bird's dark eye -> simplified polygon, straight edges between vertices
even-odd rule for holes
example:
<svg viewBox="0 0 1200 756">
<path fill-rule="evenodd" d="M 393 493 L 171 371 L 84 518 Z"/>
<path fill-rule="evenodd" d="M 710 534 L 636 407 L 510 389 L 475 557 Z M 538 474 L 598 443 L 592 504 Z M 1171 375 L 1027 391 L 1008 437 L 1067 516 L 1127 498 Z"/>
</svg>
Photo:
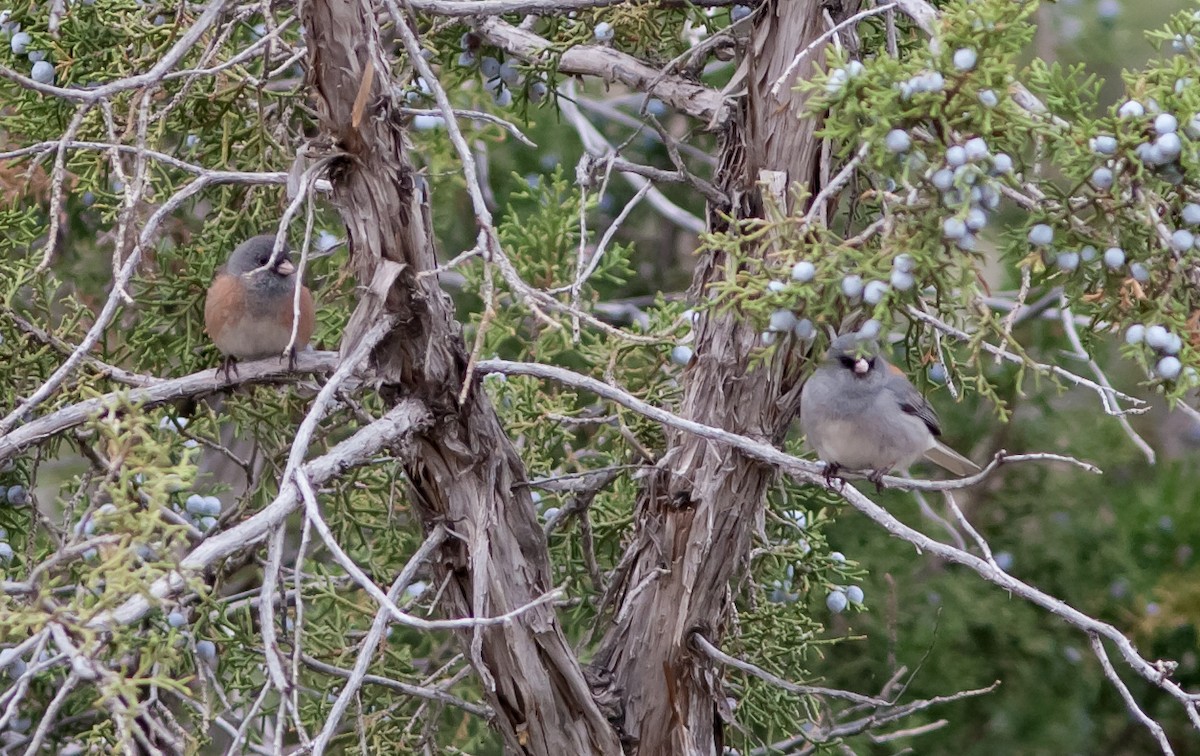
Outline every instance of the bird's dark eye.
<svg viewBox="0 0 1200 756">
<path fill-rule="evenodd" d="M 268 263 L 270 258 L 268 257 L 259 257 L 258 262 L 259 266 L 264 266 Z"/>
</svg>

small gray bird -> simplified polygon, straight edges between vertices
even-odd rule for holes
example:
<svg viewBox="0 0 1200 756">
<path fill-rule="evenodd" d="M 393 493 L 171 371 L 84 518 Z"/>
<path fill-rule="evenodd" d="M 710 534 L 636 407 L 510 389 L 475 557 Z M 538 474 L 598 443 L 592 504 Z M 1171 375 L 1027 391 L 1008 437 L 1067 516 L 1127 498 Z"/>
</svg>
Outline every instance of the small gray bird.
<svg viewBox="0 0 1200 756">
<path fill-rule="evenodd" d="M 291 340 L 295 310 L 295 288 L 300 285 L 299 316 L 295 346 L 289 356 L 289 366 L 294 367 L 296 349 L 306 346 L 314 333 L 314 304 L 311 291 L 297 280 L 296 271 L 286 244 L 278 256 L 273 256 L 274 234 L 264 234 L 245 241 L 232 252 L 225 266 L 219 270 L 207 293 L 205 305 L 206 332 L 225 357 L 223 366 L 227 379 L 237 360 L 254 360 L 280 355 Z"/>
<path fill-rule="evenodd" d="M 909 381 L 901 370 L 887 362 L 879 353 L 876 344 L 851 333 L 835 339 L 822 363 L 803 387 L 800 406 L 800 424 L 809 442 L 826 465 L 825 476 L 828 483 L 839 469 L 872 470 L 869 479 L 879 487 L 882 476 L 897 468 L 904 469 L 923 456 L 960 477 L 980 471 L 974 463 L 938 441 L 942 431 L 934 409 Z"/>
</svg>

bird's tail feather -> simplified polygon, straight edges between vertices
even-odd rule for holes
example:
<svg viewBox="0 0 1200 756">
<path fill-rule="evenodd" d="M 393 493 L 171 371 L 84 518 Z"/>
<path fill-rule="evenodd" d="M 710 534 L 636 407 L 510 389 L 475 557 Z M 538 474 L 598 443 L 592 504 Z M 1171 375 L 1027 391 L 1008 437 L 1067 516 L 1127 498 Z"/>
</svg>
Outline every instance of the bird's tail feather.
<svg viewBox="0 0 1200 756">
<path fill-rule="evenodd" d="M 964 477 L 980 472 L 981 468 L 969 459 L 939 442 L 935 442 L 935 445 L 925 452 L 925 458 L 947 470 L 957 476 Z"/>
</svg>

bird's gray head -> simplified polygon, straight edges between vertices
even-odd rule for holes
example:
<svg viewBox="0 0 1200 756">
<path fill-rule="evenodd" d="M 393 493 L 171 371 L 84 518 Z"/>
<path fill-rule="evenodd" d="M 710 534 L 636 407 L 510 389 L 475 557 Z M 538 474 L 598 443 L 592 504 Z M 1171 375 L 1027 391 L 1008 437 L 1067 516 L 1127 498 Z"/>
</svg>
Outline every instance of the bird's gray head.
<svg viewBox="0 0 1200 756">
<path fill-rule="evenodd" d="M 227 265 L 227 272 L 236 275 L 244 275 L 259 269 L 267 268 L 264 272 L 282 278 L 287 278 L 295 273 L 295 268 L 290 258 L 290 250 L 286 243 L 270 268 L 265 267 L 271 264 L 275 237 L 273 233 L 252 237 L 237 247 L 230 256 Z"/>
<path fill-rule="evenodd" d="M 872 340 L 864 339 L 856 333 L 842 334 L 833 340 L 825 358 L 825 364 L 848 370 L 859 378 L 882 372 L 883 362 L 878 356 L 878 345 Z"/>
</svg>

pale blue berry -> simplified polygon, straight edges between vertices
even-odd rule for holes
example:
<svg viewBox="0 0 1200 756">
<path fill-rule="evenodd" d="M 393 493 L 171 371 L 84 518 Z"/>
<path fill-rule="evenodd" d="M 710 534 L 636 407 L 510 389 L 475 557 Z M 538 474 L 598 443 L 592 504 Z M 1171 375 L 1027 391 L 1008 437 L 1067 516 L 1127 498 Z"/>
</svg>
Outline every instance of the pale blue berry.
<svg viewBox="0 0 1200 756">
<path fill-rule="evenodd" d="M 783 309 L 775 311 L 770 315 L 768 329 L 773 332 L 780 333 L 791 331 L 797 321 L 795 314 L 789 310 Z"/>
<path fill-rule="evenodd" d="M 966 72 L 972 70 L 975 66 L 977 62 L 977 53 L 972 48 L 959 48 L 953 55 L 953 64 L 956 69 Z"/>
<path fill-rule="evenodd" d="M 43 84 L 52 84 L 54 80 L 54 65 L 44 60 L 35 62 L 32 68 L 30 76 L 33 80 Z"/>
<path fill-rule="evenodd" d="M 201 531 L 207 533 L 216 527 L 217 521 L 214 517 L 208 516 L 204 516 L 198 521 L 197 526 Z"/>
<path fill-rule="evenodd" d="M 981 104 L 988 108 L 993 108 L 997 106 L 998 102 L 998 98 L 995 92 L 989 88 L 979 91 L 978 98 Z"/>
<path fill-rule="evenodd" d="M 856 299 L 863 293 L 864 283 L 860 276 L 851 274 L 844 277 L 841 283 L 841 289 L 843 293 L 847 298 Z"/>
<path fill-rule="evenodd" d="M 1151 166 L 1159 166 L 1169 161 L 1157 144 L 1147 143 L 1140 143 L 1135 149 L 1135 155 L 1145 164 Z"/>
<path fill-rule="evenodd" d="M 995 210 L 999 207 L 1001 196 L 999 190 L 991 184 L 986 184 L 981 188 L 979 202 L 986 210 Z"/>
<path fill-rule="evenodd" d="M 476 58 L 475 54 L 469 51 L 464 51 L 457 57 L 457 64 L 461 67 L 470 67 L 474 66 L 476 62 Z"/>
<path fill-rule="evenodd" d="M 1154 129 L 1158 134 L 1162 135 L 1176 132 L 1178 126 L 1178 122 L 1175 116 L 1169 113 L 1160 113 L 1155 119 L 1153 123 Z"/>
<path fill-rule="evenodd" d="M 1103 190 L 1107 190 L 1111 188 L 1114 182 L 1114 178 L 1112 170 L 1106 167 L 1098 167 L 1093 172 L 1091 179 L 1091 183 L 1098 189 Z"/>
<path fill-rule="evenodd" d="M 607 22 L 599 22 L 594 28 L 593 33 L 596 40 L 602 42 L 610 41 L 614 36 L 614 31 L 612 25 Z"/>
<path fill-rule="evenodd" d="M 859 60 L 852 60 L 847 65 L 845 70 L 850 78 L 856 78 L 865 72 L 865 67 Z"/>
<path fill-rule="evenodd" d="M 827 93 L 831 94 L 836 94 L 841 91 L 849 80 L 849 74 L 843 69 L 834 69 L 829 72 L 825 87 Z"/>
<path fill-rule="evenodd" d="M 1141 324 L 1133 324 L 1126 330 L 1125 340 L 1128 345 L 1136 345 L 1141 343 L 1145 340 L 1146 330 L 1145 326 Z"/>
<path fill-rule="evenodd" d="M 942 168 L 933 173 L 930 180 L 933 186 L 940 191 L 946 192 L 953 187 L 954 177 L 954 172 L 946 168 Z"/>
<path fill-rule="evenodd" d="M 960 250 L 969 252 L 974 251 L 977 247 L 977 238 L 974 234 L 967 233 L 955 241 L 955 246 Z"/>
<path fill-rule="evenodd" d="M 185 506 L 185 510 L 190 514 L 203 516 L 207 514 L 208 507 L 204 497 L 197 494 L 193 494 L 186 499 Z"/>
<path fill-rule="evenodd" d="M 1185 126 L 1184 130 L 1187 136 L 1193 140 L 1200 139 L 1200 114 L 1197 114 L 1190 119 L 1189 123 Z"/>
<path fill-rule="evenodd" d="M 1132 278 L 1139 283 L 1145 283 L 1149 281 L 1150 277 L 1149 270 L 1141 263 L 1135 262 L 1130 264 L 1129 271 Z"/>
<path fill-rule="evenodd" d="M 1146 330 L 1145 341 L 1151 348 L 1160 349 L 1168 343 L 1169 337 L 1169 333 L 1166 328 L 1160 325 L 1151 325 Z"/>
<path fill-rule="evenodd" d="M 18 484 L 10 487 L 7 492 L 7 497 L 8 503 L 14 506 L 21 506 L 27 503 L 28 499 L 28 494 L 25 487 Z"/>
<path fill-rule="evenodd" d="M 816 329 L 813 323 L 808 319 L 800 319 L 793 328 L 793 333 L 796 338 L 803 341 L 811 340 L 816 334 Z"/>
<path fill-rule="evenodd" d="M 814 264 L 808 261 L 799 261 L 791 268 L 791 277 L 794 281 L 805 283 L 812 280 L 815 276 L 815 268 Z"/>
<path fill-rule="evenodd" d="M 1049 246 L 1053 241 L 1053 230 L 1048 224 L 1036 224 L 1030 230 L 1028 234 L 1028 239 L 1031 244 L 1038 246 Z"/>
<path fill-rule="evenodd" d="M 904 253 L 893 257 L 892 265 L 895 270 L 905 273 L 912 273 L 916 267 L 915 261 L 911 255 Z"/>
<path fill-rule="evenodd" d="M 1171 234 L 1170 241 L 1171 248 L 1177 252 L 1185 252 L 1193 246 L 1195 241 L 1194 235 L 1189 231 L 1185 229 L 1178 229 Z"/>
<path fill-rule="evenodd" d="M 892 271 L 890 278 L 890 283 L 893 288 L 900 291 L 907 291 L 913 287 L 915 283 L 914 277 L 911 273 L 897 269 Z"/>
<path fill-rule="evenodd" d="M 784 282 L 777 280 L 770 280 L 767 285 L 768 290 L 774 293 L 779 293 L 785 291 L 787 287 Z"/>
<path fill-rule="evenodd" d="M 1116 270 L 1124 266 L 1126 260 L 1126 256 L 1122 248 L 1116 247 L 1111 247 L 1104 252 L 1104 263 L 1110 269 Z"/>
<path fill-rule="evenodd" d="M 215 643 L 209 640 L 201 640 L 196 642 L 196 651 L 201 660 L 210 664 L 214 662 L 216 658 L 216 648 Z"/>
<path fill-rule="evenodd" d="M 1182 369 L 1182 364 L 1180 360 L 1173 356 L 1167 356 L 1159 360 L 1155 367 L 1155 371 L 1162 379 L 1174 381 L 1179 375 Z"/>
<path fill-rule="evenodd" d="M 1182 143 L 1178 135 L 1172 132 L 1160 135 L 1155 141 L 1154 145 L 1162 155 L 1164 162 L 1169 162 L 1174 160 L 1181 154 L 1182 148 Z"/>
<path fill-rule="evenodd" d="M 840 613 L 846 609 L 848 605 L 848 600 L 846 594 L 840 590 L 835 590 L 827 595 L 826 604 L 829 610 L 834 613 Z"/>
<path fill-rule="evenodd" d="M 859 328 L 858 333 L 862 339 L 873 340 L 878 337 L 882 330 L 882 325 L 877 319 L 869 319 Z M 868 284 L 868 292 L 870 287 Z"/>
<path fill-rule="evenodd" d="M 957 145 L 953 145 L 946 150 L 946 164 L 953 168 L 963 165 L 967 162 L 967 154 L 965 149 L 961 146 Z"/>
<path fill-rule="evenodd" d="M 1085 245 L 1080 251 L 1082 261 L 1086 263 L 1092 261 L 1096 258 L 1097 254 L 1096 248 L 1090 245 Z"/>
<path fill-rule="evenodd" d="M 545 98 L 548 92 L 548 87 L 546 83 L 542 81 L 535 81 L 529 86 L 528 95 L 530 101 L 535 103 L 540 102 Z"/>
<path fill-rule="evenodd" d="M 890 152 L 895 153 L 902 153 L 907 151 L 912 146 L 911 138 L 905 130 L 897 129 L 890 130 L 885 138 L 885 145 Z"/>
<path fill-rule="evenodd" d="M 676 345 L 671 351 L 671 360 L 676 364 L 686 366 L 690 361 L 693 355 L 693 350 L 689 347 L 685 345 Z"/>
<path fill-rule="evenodd" d="M 511 89 L 505 88 L 493 94 L 493 102 L 500 107 L 504 108 L 508 107 L 512 104 L 513 98 Z"/>
<path fill-rule="evenodd" d="M 732 22 L 737 22 L 747 17 L 751 14 L 752 10 L 749 6 L 743 5 L 734 5 L 730 11 L 730 17 Z"/>
<path fill-rule="evenodd" d="M 1162 352 L 1167 355 L 1176 355 L 1182 350 L 1182 338 L 1177 334 L 1172 333 L 1169 334 L 1166 342 L 1161 349 Z"/>
<path fill-rule="evenodd" d="M 1139 102 L 1135 100 L 1128 100 L 1119 107 L 1118 112 L 1118 116 L 1122 118 L 1139 118 L 1145 115 L 1145 107 Z"/>
<path fill-rule="evenodd" d="M 851 603 L 858 604 L 862 604 L 865 597 L 862 588 L 856 585 L 848 587 L 845 592 L 847 597 Z"/>
<path fill-rule="evenodd" d="M 14 551 L 10 544 L 6 542 L 0 542 L 0 561 L 6 563 L 10 563 L 13 559 L 15 555 Z"/>
<path fill-rule="evenodd" d="M 1200 225 L 1200 204 L 1190 203 L 1182 207 L 1181 217 L 1184 223 L 1191 226 Z"/>
<path fill-rule="evenodd" d="M 963 220 L 956 217 L 952 217 L 946 219 L 943 223 L 943 235 L 946 239 L 953 240 L 957 240 L 963 238 L 967 232 L 967 227 Z"/>
<path fill-rule="evenodd" d="M 830 558 L 833 562 L 838 563 L 843 563 L 847 560 L 843 553 L 836 551 L 830 553 Z"/>
<path fill-rule="evenodd" d="M 24 55 L 32 41 L 31 36 L 23 30 L 12 35 L 10 39 L 10 46 L 11 50 L 14 55 Z"/>
<path fill-rule="evenodd" d="M 425 593 L 428 587 L 427 583 L 423 581 L 415 581 L 405 588 L 405 595 L 412 599 L 418 598 Z"/>
<path fill-rule="evenodd" d="M 499 65 L 498 76 L 503 82 L 510 87 L 515 87 L 520 81 L 520 72 L 511 61 L 507 60 Z"/>
<path fill-rule="evenodd" d="M 181 611 L 176 610 L 171 612 L 167 616 L 167 622 L 170 627 L 175 628 L 183 627 L 186 623 L 186 617 Z"/>
<path fill-rule="evenodd" d="M 1080 261 L 1080 257 L 1079 252 L 1069 251 L 1067 252 L 1062 252 L 1057 255 L 1057 264 L 1060 269 L 1066 271 L 1073 271 L 1078 268 Z"/>
<path fill-rule="evenodd" d="M 965 224 L 968 229 L 973 232 L 977 232 L 983 229 L 987 223 L 987 215 L 983 210 L 977 207 L 973 207 L 968 212 L 965 220 Z"/>
<path fill-rule="evenodd" d="M 1000 569 L 1006 572 L 1010 570 L 1014 563 L 1014 557 L 1010 552 L 1006 551 L 996 552 L 994 556 L 994 560 Z"/>
<path fill-rule="evenodd" d="M 499 75 L 501 66 L 500 61 L 493 57 L 489 56 L 485 56 L 480 61 L 480 72 L 485 78 L 490 79 L 497 77 Z"/>
<path fill-rule="evenodd" d="M 872 305 L 877 304 L 884 299 L 888 291 L 888 283 L 877 280 L 872 280 L 865 285 L 863 292 L 863 298 L 866 303 Z"/>
<path fill-rule="evenodd" d="M 1011 157 L 1005 153 L 998 153 L 992 157 L 992 172 L 996 175 L 1002 175 L 1012 173 L 1014 164 Z"/>
<path fill-rule="evenodd" d="M 985 140 L 980 137 L 973 137 L 966 142 L 963 146 L 967 160 L 973 162 L 981 161 L 987 158 L 989 154 L 989 149 Z"/>
<path fill-rule="evenodd" d="M 939 362 L 930 366 L 928 370 L 928 378 L 932 383 L 941 384 L 945 384 L 948 378 L 948 373 L 946 367 L 943 363 Z"/>
<path fill-rule="evenodd" d="M 1118 143 L 1115 137 L 1107 135 L 1099 135 L 1090 139 L 1090 144 L 1092 151 L 1098 154 L 1106 156 L 1111 156 L 1115 154 L 1118 147 Z"/>
<path fill-rule="evenodd" d="M 562 509 L 555 507 L 548 507 L 542 514 L 543 518 L 548 521 L 554 519 L 558 517 Z"/>
</svg>

